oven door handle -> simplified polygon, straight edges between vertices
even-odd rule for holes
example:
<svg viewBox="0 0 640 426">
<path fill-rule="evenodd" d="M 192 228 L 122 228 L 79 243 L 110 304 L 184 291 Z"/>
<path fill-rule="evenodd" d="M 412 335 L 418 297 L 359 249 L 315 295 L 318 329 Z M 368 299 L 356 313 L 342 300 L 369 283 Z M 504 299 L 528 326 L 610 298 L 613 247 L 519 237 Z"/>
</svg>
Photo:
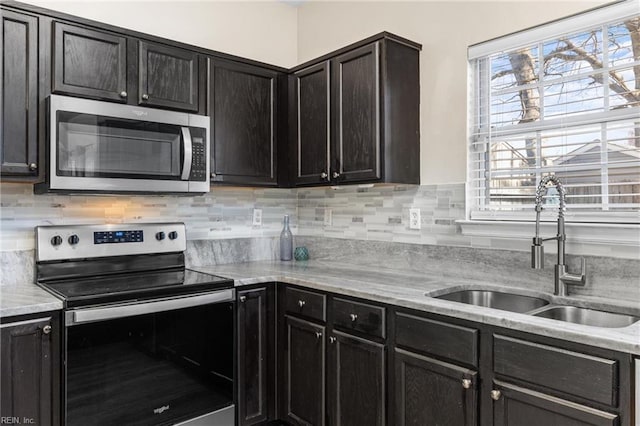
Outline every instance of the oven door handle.
<svg viewBox="0 0 640 426">
<path fill-rule="evenodd" d="M 215 303 L 229 302 L 234 300 L 234 289 L 228 289 L 226 290 L 194 296 L 188 296 L 177 298 L 164 299 L 155 301 L 143 302 L 96 308 L 81 309 L 74 311 L 69 311 L 66 313 L 65 324 L 69 326 L 98 321 L 102 321 L 120 318 L 147 314 L 205 305 Z"/>
<path fill-rule="evenodd" d="M 191 135 L 189 127 L 182 127 L 181 129 L 183 142 L 184 154 L 183 164 L 182 171 L 181 180 L 188 180 L 190 175 L 192 166 L 193 148 Z"/>
</svg>

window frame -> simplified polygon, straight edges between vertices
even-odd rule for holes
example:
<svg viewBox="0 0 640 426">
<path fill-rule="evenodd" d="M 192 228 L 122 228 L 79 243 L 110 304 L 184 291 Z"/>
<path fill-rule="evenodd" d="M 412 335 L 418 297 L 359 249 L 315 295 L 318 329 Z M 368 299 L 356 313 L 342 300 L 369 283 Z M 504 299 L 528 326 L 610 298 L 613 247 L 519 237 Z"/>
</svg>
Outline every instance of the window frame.
<svg viewBox="0 0 640 426">
<path fill-rule="evenodd" d="M 485 130 L 480 131 L 476 118 L 483 114 L 479 99 L 489 99 L 490 85 L 478 84 L 482 74 L 474 69 L 478 59 L 528 46 L 539 45 L 547 40 L 577 33 L 581 30 L 619 21 L 640 15 L 640 9 L 634 0 L 623 0 L 610 5 L 606 5 L 548 23 L 470 46 L 468 50 L 468 106 L 467 163 L 466 220 L 459 223 L 472 224 L 483 221 L 498 222 L 532 222 L 535 218 L 535 212 L 527 209 L 510 211 L 504 210 L 480 209 L 480 181 L 488 182 L 485 169 L 472 165 L 478 162 L 478 152 L 474 152 L 474 136 L 491 133 Z M 612 123 L 617 120 L 635 118 L 640 111 L 640 107 L 630 107 L 613 112 L 608 111 L 564 118 L 552 118 L 537 122 L 499 127 L 500 134 L 513 132 L 522 134 L 528 130 L 539 132 L 545 128 L 554 128 L 553 123 L 563 122 L 563 128 L 584 124 L 592 124 L 599 117 L 607 118 L 606 123 Z M 567 222 L 595 223 L 605 227 L 609 224 L 627 224 L 633 228 L 640 223 L 640 211 L 572 211 L 570 207 L 566 215 Z M 541 221 L 555 221 L 557 217 L 557 209 L 547 207 L 542 214 Z M 535 86 L 544 87 L 545 81 L 536 81 Z M 486 91 L 485 96 L 476 89 L 479 87 Z M 484 170 L 485 176 L 481 174 Z"/>
</svg>

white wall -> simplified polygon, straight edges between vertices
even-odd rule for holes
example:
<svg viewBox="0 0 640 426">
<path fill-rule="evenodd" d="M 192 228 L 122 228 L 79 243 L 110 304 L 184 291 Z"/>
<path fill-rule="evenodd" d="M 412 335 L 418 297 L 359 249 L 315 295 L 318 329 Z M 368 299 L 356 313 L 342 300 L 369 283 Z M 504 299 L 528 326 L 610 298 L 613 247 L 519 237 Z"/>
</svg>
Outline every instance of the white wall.
<svg viewBox="0 0 640 426">
<path fill-rule="evenodd" d="M 384 30 L 400 35 L 422 44 L 421 67 L 421 184 L 458 183 L 465 182 L 466 178 L 467 45 L 476 43 L 585 10 L 607 2 L 602 0 L 540 1 L 507 1 L 487 2 L 470 1 L 373 2 L 349 2 L 315 1 L 303 3 L 298 9 L 298 61 L 302 62 Z"/>
<path fill-rule="evenodd" d="M 297 64 L 297 9 L 290 5 L 273 1 L 113 1 L 64 1 L 26 0 L 28 3 L 86 18 L 186 43 L 289 68 Z"/>
</svg>

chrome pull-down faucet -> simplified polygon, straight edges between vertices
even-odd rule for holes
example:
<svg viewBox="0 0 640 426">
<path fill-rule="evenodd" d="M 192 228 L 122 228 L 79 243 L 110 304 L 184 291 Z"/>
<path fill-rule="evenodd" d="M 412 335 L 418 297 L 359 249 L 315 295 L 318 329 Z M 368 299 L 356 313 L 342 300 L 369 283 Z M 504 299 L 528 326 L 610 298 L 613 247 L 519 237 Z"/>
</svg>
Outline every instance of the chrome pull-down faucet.
<svg viewBox="0 0 640 426">
<path fill-rule="evenodd" d="M 564 213 L 566 208 L 565 201 L 565 190 L 560 180 L 553 175 L 549 175 L 542 178 L 536 190 L 536 203 L 535 207 L 536 213 L 535 236 L 533 240 L 531 255 L 531 264 L 533 269 L 542 269 L 544 266 L 544 249 L 543 242 L 551 240 L 557 240 L 557 264 L 555 265 L 554 282 L 554 295 L 567 296 L 567 285 L 574 285 L 584 286 L 586 282 L 586 262 L 584 258 L 581 259 L 581 270 L 580 274 L 573 274 L 568 272 L 565 263 L 565 244 L 566 238 L 564 218 Z M 544 238 L 540 238 L 539 234 L 540 222 L 540 213 L 542 210 L 542 199 L 549 183 L 555 184 L 559 197 L 559 208 L 557 224 L 557 235 L 554 237 Z"/>
</svg>

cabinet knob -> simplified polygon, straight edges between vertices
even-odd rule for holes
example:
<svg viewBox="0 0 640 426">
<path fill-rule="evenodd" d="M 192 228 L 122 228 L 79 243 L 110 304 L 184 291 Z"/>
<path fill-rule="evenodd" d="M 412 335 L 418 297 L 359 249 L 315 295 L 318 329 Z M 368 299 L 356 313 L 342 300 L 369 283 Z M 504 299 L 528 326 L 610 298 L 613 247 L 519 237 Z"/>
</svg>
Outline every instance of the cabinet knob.
<svg viewBox="0 0 640 426">
<path fill-rule="evenodd" d="M 144 94 L 141 96 L 142 100 L 146 101 L 149 100 L 149 95 L 145 93 L 146 94 Z"/>
<path fill-rule="evenodd" d="M 340 173 L 336 172 L 333 172 L 332 176 L 335 180 L 336 179 L 340 177 Z"/>
<path fill-rule="evenodd" d="M 305 306 L 306 302 L 303 300 L 299 300 L 298 303 L 299 307 L 302 308 Z"/>
<path fill-rule="evenodd" d="M 127 98 L 128 94 L 126 91 L 121 91 L 119 95 L 120 95 L 121 98 Z"/>
<path fill-rule="evenodd" d="M 468 389 L 471 388 L 472 382 L 470 379 L 463 379 L 462 382 L 462 386 L 464 389 Z"/>
<path fill-rule="evenodd" d="M 337 338 L 333 336 L 330 336 L 329 338 L 329 342 L 332 344 L 336 342 Z"/>
<path fill-rule="evenodd" d="M 36 163 L 30 163 L 29 166 L 28 165 L 30 171 L 35 171 L 39 168 L 38 167 Z"/>
<path fill-rule="evenodd" d="M 325 179 L 329 176 L 328 175 L 327 173 L 323 171 L 320 175 L 321 179 Z"/>
<path fill-rule="evenodd" d="M 244 303 L 246 300 L 246 296 L 240 296 L 239 301 L 240 299 L 240 302 Z"/>
<path fill-rule="evenodd" d="M 42 329 L 43 333 L 46 334 L 50 334 L 52 330 L 52 329 L 51 325 L 45 325 Z"/>
<path fill-rule="evenodd" d="M 501 396 L 501 392 L 498 390 L 492 390 L 490 394 L 492 399 L 495 401 L 499 400 Z"/>
<path fill-rule="evenodd" d="M 322 337 L 322 333 L 320 332 L 316 332 L 315 335 L 316 333 L 316 338 L 319 339 Z"/>
<path fill-rule="evenodd" d="M 210 176 L 212 177 L 210 178 L 216 178 L 217 175 L 215 175 L 217 174 L 212 172 Z"/>
<path fill-rule="evenodd" d="M 352 313 L 351 315 L 350 313 L 350 318 L 352 322 L 355 322 L 356 321 L 358 317 L 357 314 Z"/>
</svg>

